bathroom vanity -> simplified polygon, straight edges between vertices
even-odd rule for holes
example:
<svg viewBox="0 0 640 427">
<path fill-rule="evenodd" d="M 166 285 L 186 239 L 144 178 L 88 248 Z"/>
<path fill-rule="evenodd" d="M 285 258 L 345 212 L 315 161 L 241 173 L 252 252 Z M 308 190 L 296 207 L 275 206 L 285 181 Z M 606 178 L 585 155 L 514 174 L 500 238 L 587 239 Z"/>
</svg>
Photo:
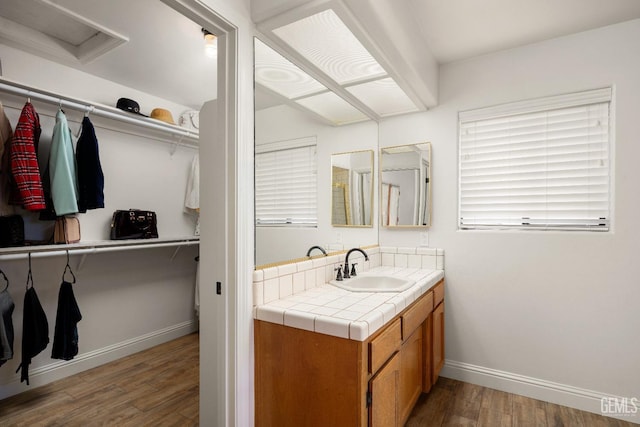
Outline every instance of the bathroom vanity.
<svg viewBox="0 0 640 427">
<path fill-rule="evenodd" d="M 268 322 L 268 316 L 255 316 L 255 346 L 256 426 L 400 426 L 404 424 L 421 393 L 428 392 L 438 376 L 444 362 L 444 279 L 440 276 L 430 276 L 410 289 L 391 298 L 386 305 L 397 306 L 403 295 L 411 295 L 412 300 L 395 313 L 386 313 L 384 322 L 375 328 L 372 321 L 366 322 L 373 332 L 359 335 L 356 328 L 350 327 L 348 337 L 337 336 L 330 331 L 340 331 L 340 319 L 333 319 L 335 328 L 326 328 L 330 333 L 318 333 L 323 323 L 331 325 L 331 321 L 315 316 L 311 328 L 292 327 L 296 321 L 286 321 L 286 310 L 282 322 L 274 322 L 275 314 Z M 339 301 L 346 301 L 358 292 L 342 291 Z M 377 293 L 380 303 L 384 296 Z M 323 297 L 319 290 L 318 297 Z"/>
</svg>

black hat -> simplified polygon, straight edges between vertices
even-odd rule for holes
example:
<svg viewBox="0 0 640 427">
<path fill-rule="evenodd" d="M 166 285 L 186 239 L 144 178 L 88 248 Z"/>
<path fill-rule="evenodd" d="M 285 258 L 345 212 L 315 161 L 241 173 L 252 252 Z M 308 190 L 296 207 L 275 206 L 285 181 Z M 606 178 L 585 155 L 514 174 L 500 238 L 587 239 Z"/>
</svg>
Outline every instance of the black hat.
<svg viewBox="0 0 640 427">
<path fill-rule="evenodd" d="M 139 105 L 136 101 L 126 98 L 121 98 L 119 99 L 118 99 L 116 107 L 121 110 L 140 115 L 147 117 L 147 116 L 141 113 L 140 114 L 140 109 Z"/>
</svg>

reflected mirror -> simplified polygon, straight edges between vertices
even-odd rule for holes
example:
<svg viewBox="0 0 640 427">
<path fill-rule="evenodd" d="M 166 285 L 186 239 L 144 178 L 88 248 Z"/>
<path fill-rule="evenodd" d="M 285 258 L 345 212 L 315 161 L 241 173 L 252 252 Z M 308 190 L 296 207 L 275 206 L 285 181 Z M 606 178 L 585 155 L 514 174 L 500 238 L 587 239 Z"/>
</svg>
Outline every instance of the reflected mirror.
<svg viewBox="0 0 640 427">
<path fill-rule="evenodd" d="M 371 215 L 373 202 L 373 150 L 365 150 L 352 152 L 331 154 L 331 225 L 339 227 L 372 227 Z"/>
<path fill-rule="evenodd" d="M 381 216 L 380 220 L 383 227 L 429 227 L 431 222 L 431 182 L 430 178 L 431 164 L 431 143 L 422 143 L 382 148 L 380 156 L 380 204 Z"/>
<path fill-rule="evenodd" d="M 378 244 L 377 210 L 378 212 L 377 181 L 373 173 L 375 157 L 378 147 L 378 123 L 372 120 L 350 120 L 352 110 L 326 105 L 331 117 L 341 117 L 335 122 L 297 103 L 311 96 L 306 90 L 311 77 L 298 78 L 302 71 L 280 54 L 256 39 L 254 71 L 255 81 L 255 134 L 256 166 L 259 154 L 277 147 L 279 160 L 285 148 L 299 147 L 313 141 L 315 157 L 315 191 L 306 190 L 302 192 L 307 203 L 299 203 L 301 198 L 279 194 L 276 199 L 285 203 L 296 202 L 298 207 L 305 209 L 305 218 L 315 218 L 315 221 L 305 221 L 261 222 L 255 226 L 255 264 L 258 268 L 308 258 L 307 254 L 312 247 L 320 246 L 329 254 L 353 248 Z M 344 203 L 342 224 L 333 227 L 332 202 L 332 172 L 333 154 L 347 151 L 341 159 L 336 158 L 336 166 L 353 172 L 346 173 L 345 182 L 357 182 L 340 190 Z M 275 169 L 280 173 L 292 166 L 292 161 L 283 159 L 275 162 Z M 266 189 L 275 188 L 256 172 L 256 185 Z M 283 87 L 290 89 L 290 98 L 277 93 Z M 317 258 L 325 255 L 315 249 L 310 255 Z M 299 178 L 288 178 L 287 184 L 299 182 Z M 366 162 L 367 173 L 358 165 Z M 349 206 L 349 215 L 345 214 L 347 202 Z"/>
</svg>

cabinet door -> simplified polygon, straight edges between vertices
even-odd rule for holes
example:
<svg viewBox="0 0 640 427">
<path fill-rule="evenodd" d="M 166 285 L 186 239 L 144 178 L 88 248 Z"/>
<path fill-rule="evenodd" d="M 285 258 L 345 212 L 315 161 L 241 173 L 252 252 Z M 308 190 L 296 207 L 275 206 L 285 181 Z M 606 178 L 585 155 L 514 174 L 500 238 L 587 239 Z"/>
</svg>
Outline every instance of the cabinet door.
<svg viewBox="0 0 640 427">
<path fill-rule="evenodd" d="M 395 353 L 390 359 L 384 367 L 380 369 L 376 375 L 370 381 L 371 403 L 369 409 L 369 427 L 382 427 L 399 426 L 398 422 L 400 369 L 400 358 L 398 353 Z"/>
<path fill-rule="evenodd" d="M 424 357 L 423 362 L 423 377 L 422 392 L 427 393 L 430 391 L 432 386 L 433 354 L 433 312 L 430 312 L 423 325 L 423 353 Z"/>
<path fill-rule="evenodd" d="M 400 356 L 400 390 L 399 394 L 400 402 L 400 425 L 403 425 L 406 420 L 409 416 L 414 405 L 421 393 L 423 386 L 423 350 L 424 346 L 423 325 L 420 325 L 405 341 L 401 347 Z"/>
<path fill-rule="evenodd" d="M 432 383 L 435 383 L 444 364 L 445 356 L 445 349 L 444 300 L 434 309 L 433 316 L 432 354 L 433 360 Z"/>
</svg>

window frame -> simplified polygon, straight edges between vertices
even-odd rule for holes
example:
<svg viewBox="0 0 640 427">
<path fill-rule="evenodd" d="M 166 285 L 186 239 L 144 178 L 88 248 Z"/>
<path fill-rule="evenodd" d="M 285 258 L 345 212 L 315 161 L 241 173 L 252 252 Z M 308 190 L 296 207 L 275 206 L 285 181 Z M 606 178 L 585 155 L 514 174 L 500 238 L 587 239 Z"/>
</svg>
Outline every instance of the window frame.
<svg viewBox="0 0 640 427">
<path fill-rule="evenodd" d="M 256 202 L 255 211 L 255 227 L 286 227 L 317 228 L 318 224 L 317 196 L 318 194 L 318 161 L 317 140 L 317 136 L 309 136 L 300 138 L 275 141 L 262 144 L 256 145 L 255 150 L 255 158 L 254 171 L 255 173 L 254 186 Z M 313 191 L 315 201 L 313 207 L 313 214 L 308 217 L 283 215 L 276 218 L 270 218 L 269 215 L 260 215 L 259 211 L 260 197 L 260 192 L 258 186 L 258 178 L 259 174 L 258 169 L 259 158 L 261 155 L 287 151 L 292 150 L 306 149 L 308 148 L 313 150 L 313 168 L 307 179 L 312 175 L 314 177 L 312 185 L 308 181 L 307 191 Z M 303 209 L 300 208 L 295 214 L 299 214 Z"/>
<path fill-rule="evenodd" d="M 458 183 L 457 229 L 466 231 L 479 230 L 497 230 L 506 231 L 510 230 L 547 231 L 592 231 L 605 232 L 612 231 L 613 225 L 615 150 L 614 142 L 615 130 L 614 122 L 615 114 L 615 100 L 613 86 L 598 89 L 502 104 L 494 106 L 458 112 L 458 144 L 457 149 Z M 606 182 L 606 214 L 604 218 L 590 218 L 581 224 L 576 217 L 573 223 L 559 223 L 561 218 L 536 218 L 527 224 L 524 216 L 520 224 L 510 224 L 488 221 L 484 224 L 477 220 L 466 223 L 463 220 L 463 209 L 467 207 L 463 202 L 464 195 L 462 170 L 463 166 L 463 125 L 484 120 L 504 119 L 521 115 L 547 112 L 584 106 L 594 106 L 600 104 L 606 104 L 608 121 L 606 125 L 606 154 L 604 158 L 607 164 Z M 545 144 L 545 149 L 549 148 L 550 144 Z M 511 172 L 517 168 L 512 166 Z M 551 193 L 545 192 L 547 197 Z"/>
</svg>

